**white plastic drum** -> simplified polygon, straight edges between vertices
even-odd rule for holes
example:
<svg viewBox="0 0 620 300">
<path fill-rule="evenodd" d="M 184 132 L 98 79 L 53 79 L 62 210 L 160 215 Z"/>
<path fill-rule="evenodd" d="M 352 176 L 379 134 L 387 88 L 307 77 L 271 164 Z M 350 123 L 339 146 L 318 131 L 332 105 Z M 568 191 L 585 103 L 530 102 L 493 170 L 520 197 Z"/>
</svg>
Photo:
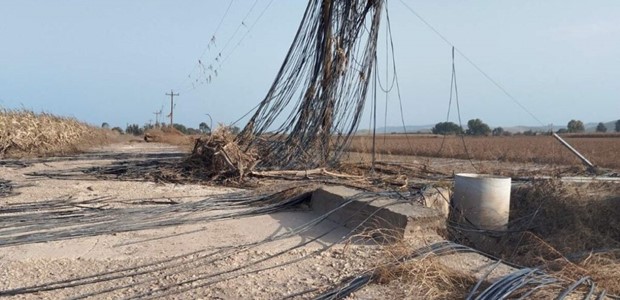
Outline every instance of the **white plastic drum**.
<svg viewBox="0 0 620 300">
<path fill-rule="evenodd" d="M 506 230 L 509 219 L 511 184 L 511 178 L 479 174 L 455 174 L 455 185 L 453 201 L 453 205 L 456 210 L 454 216 L 458 218 L 460 223 L 473 225 L 479 229 L 490 230 Z"/>
</svg>

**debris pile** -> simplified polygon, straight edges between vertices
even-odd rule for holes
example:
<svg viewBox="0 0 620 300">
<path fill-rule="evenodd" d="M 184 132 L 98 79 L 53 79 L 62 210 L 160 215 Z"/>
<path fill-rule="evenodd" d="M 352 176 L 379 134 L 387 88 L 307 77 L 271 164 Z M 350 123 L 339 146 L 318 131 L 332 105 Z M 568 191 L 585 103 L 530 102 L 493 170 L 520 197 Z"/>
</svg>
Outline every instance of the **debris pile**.
<svg viewBox="0 0 620 300">
<path fill-rule="evenodd" d="M 173 127 L 169 126 L 165 126 L 161 127 L 157 127 L 148 129 L 144 134 L 144 141 L 149 142 L 153 142 L 166 143 L 174 145 L 191 145 L 192 141 L 192 137 L 184 135 L 182 132 Z"/>
<path fill-rule="evenodd" d="M 230 127 L 220 126 L 210 136 L 202 137 L 196 140 L 194 147 L 187 163 L 195 166 L 197 164 L 202 171 L 204 175 L 216 179 L 219 177 L 238 177 L 241 179 L 252 171 L 259 161 L 257 152 L 254 148 L 242 149 L 235 140 L 235 136 Z"/>
</svg>

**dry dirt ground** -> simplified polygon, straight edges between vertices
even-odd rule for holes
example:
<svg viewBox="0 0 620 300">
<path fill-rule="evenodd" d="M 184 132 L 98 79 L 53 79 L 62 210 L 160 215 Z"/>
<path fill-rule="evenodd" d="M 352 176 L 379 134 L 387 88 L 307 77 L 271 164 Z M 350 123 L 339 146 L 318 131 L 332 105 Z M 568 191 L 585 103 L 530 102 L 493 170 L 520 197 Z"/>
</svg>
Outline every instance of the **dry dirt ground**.
<svg viewBox="0 0 620 300">
<path fill-rule="evenodd" d="M 284 234 L 319 217 L 309 210 L 301 208 L 277 212 L 230 218 L 211 218 L 241 211 L 246 208 L 232 206 L 197 210 L 202 200 L 215 195 L 239 191 L 232 188 L 165 184 L 141 181 L 95 180 L 84 178 L 55 179 L 28 175 L 34 172 L 59 171 L 81 167 L 102 166 L 123 160 L 139 160 L 149 158 L 171 159 L 182 155 L 178 148 L 158 144 L 134 143 L 114 145 L 73 157 L 25 162 L 3 162 L 0 166 L 0 179 L 8 180 L 14 185 L 13 194 L 0 196 L 0 296 L 12 299 L 48 299 L 71 298 L 119 299 L 148 298 L 179 299 L 276 299 L 306 291 L 292 298 L 310 298 L 323 289 L 365 269 L 378 253 L 378 246 L 360 242 L 348 243 L 349 230 L 325 220 L 307 230 L 288 236 Z M 387 287 L 378 286 L 356 293 L 354 299 L 390 298 Z M 178 220 L 195 220 L 183 223 Z"/>
</svg>

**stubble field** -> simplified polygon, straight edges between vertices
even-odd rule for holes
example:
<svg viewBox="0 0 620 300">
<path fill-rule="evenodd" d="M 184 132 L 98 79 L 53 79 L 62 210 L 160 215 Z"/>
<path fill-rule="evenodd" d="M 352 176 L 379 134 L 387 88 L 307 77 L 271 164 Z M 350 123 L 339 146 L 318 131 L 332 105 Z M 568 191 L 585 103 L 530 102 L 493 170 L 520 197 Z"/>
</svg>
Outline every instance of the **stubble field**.
<svg viewBox="0 0 620 300">
<path fill-rule="evenodd" d="M 376 153 L 394 155 L 406 155 L 447 158 L 506 161 L 507 162 L 533 163 L 559 165 L 580 165 L 581 163 L 574 155 L 551 136 L 517 136 L 495 137 L 466 137 L 448 136 L 444 138 L 440 136 L 390 135 L 381 135 L 376 137 Z M 620 168 L 620 137 L 614 135 L 591 136 L 564 137 L 566 141 L 588 158 L 592 163 L 600 167 L 616 169 Z M 353 136 L 349 152 L 369 153 L 372 151 L 372 136 L 364 135 Z"/>
</svg>

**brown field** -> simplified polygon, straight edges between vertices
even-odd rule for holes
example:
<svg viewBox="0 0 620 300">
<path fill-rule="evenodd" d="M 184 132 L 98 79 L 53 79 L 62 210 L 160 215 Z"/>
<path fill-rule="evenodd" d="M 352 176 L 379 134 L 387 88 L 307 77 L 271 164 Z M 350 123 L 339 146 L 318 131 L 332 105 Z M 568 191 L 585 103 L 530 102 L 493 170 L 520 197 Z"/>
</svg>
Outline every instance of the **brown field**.
<svg viewBox="0 0 620 300">
<path fill-rule="evenodd" d="M 470 158 L 478 160 L 493 160 L 511 162 L 548 164 L 557 165 L 580 165 L 581 163 L 574 155 L 551 136 L 522 136 L 500 137 L 467 137 L 463 139 L 454 136 L 436 137 L 405 135 L 381 135 L 376 138 L 376 151 L 381 154 L 398 155 L 406 155 L 465 159 Z M 605 136 L 579 137 L 565 136 L 565 139 L 598 167 L 620 169 L 620 136 Z M 367 135 L 353 136 L 349 151 L 353 152 L 368 153 L 372 151 L 372 137 Z"/>
</svg>

